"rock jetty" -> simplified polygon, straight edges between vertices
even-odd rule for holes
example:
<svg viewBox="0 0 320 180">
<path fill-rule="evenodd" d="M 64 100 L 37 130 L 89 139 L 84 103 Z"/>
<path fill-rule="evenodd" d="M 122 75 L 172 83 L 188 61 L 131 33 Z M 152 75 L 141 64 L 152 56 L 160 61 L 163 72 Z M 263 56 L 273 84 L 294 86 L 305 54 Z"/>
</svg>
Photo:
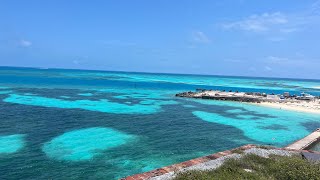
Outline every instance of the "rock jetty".
<svg viewBox="0 0 320 180">
<path fill-rule="evenodd" d="M 197 91 L 193 92 L 192 91 L 179 93 L 174 96 L 179 97 L 195 98 L 206 99 L 221 100 L 230 101 L 249 102 L 253 103 L 270 102 L 290 102 L 309 101 L 313 101 L 317 99 L 317 97 L 304 93 L 301 94 L 301 96 L 292 96 L 287 92 L 281 95 L 268 94 L 264 93 L 254 92 L 241 92 L 235 91 L 237 92 L 228 91 L 230 92 L 223 91 L 211 90 L 197 89 Z"/>
</svg>

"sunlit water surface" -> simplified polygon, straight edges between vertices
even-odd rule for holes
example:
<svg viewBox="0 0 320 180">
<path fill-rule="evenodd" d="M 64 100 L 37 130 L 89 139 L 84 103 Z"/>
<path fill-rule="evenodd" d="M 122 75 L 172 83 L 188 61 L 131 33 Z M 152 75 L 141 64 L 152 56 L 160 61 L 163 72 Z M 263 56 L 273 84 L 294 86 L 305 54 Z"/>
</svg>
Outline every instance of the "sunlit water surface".
<svg viewBox="0 0 320 180">
<path fill-rule="evenodd" d="M 251 143 L 277 146 L 282 147 L 308 134 L 320 125 L 320 115 L 287 111 L 234 102 L 229 102 L 175 98 L 174 93 L 200 88 L 279 93 L 286 91 L 293 93 L 307 92 L 320 96 L 320 81 L 314 80 L 299 80 L 210 76 L 154 74 L 92 71 L 14 68 L 4 68 L 0 69 L 0 175 L 0 179 L 79 179 L 115 179 L 129 175 L 143 172 L 189 159 Z"/>
</svg>

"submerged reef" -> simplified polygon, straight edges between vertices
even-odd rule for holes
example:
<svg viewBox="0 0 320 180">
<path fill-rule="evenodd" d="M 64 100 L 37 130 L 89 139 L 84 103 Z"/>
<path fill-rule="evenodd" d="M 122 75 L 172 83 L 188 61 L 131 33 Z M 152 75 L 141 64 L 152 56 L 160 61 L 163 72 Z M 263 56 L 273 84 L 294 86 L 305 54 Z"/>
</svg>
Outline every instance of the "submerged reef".
<svg viewBox="0 0 320 180">
<path fill-rule="evenodd" d="M 83 161 L 92 159 L 92 158 L 101 154 L 105 151 L 115 147 L 117 147 L 127 143 L 131 140 L 133 140 L 135 136 L 126 134 L 122 132 L 110 128 L 96 127 L 92 127 L 94 128 L 81 129 L 68 132 L 54 138 L 50 141 L 45 143 L 42 148 L 48 157 L 56 160 L 77 161 Z"/>
<path fill-rule="evenodd" d="M 123 103 L 113 102 L 106 99 L 100 99 L 99 101 L 87 100 L 78 100 L 74 101 L 63 99 L 52 98 L 37 96 L 30 96 L 15 94 L 11 94 L 2 101 L 6 102 L 27 105 L 40 106 L 44 107 L 65 108 L 69 109 L 74 108 L 84 109 L 86 110 L 104 112 L 108 113 L 123 114 L 149 114 L 156 113 L 161 110 L 161 105 L 168 105 L 177 104 L 177 101 L 167 100 L 149 100 L 141 101 L 141 103 L 137 104 L 128 105 Z"/>
<path fill-rule="evenodd" d="M 23 148 L 25 144 L 24 137 L 26 135 L 20 134 L 13 134 L 15 135 L 0 136 L 0 155 L 6 154 L 10 154 L 15 153 L 22 149 Z"/>
</svg>

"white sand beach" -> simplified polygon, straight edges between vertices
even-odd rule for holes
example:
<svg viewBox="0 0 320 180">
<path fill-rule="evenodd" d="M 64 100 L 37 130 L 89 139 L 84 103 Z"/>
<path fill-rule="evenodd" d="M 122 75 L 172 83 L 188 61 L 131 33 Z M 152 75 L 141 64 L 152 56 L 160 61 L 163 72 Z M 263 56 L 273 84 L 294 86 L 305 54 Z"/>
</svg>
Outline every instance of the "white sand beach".
<svg viewBox="0 0 320 180">
<path fill-rule="evenodd" d="M 285 110 L 296 111 L 300 112 L 313 113 L 320 114 L 320 102 L 318 101 L 314 101 L 316 102 L 302 102 L 304 103 L 296 102 L 293 103 L 289 102 L 285 103 L 267 102 L 262 102 L 257 104 L 257 105 L 269 107 L 281 109 Z"/>
<path fill-rule="evenodd" d="M 236 101 L 240 102 L 253 104 L 256 105 L 269 107 L 286 110 L 303 112 L 320 114 L 320 99 L 315 97 L 314 97 L 309 100 L 301 100 L 292 98 L 280 99 L 280 95 L 263 96 L 256 93 L 248 94 L 244 92 L 230 92 L 211 90 L 205 90 L 198 92 L 187 92 L 178 94 L 175 96 L 186 97 L 197 98 L 201 98 L 205 97 L 207 99 Z"/>
</svg>

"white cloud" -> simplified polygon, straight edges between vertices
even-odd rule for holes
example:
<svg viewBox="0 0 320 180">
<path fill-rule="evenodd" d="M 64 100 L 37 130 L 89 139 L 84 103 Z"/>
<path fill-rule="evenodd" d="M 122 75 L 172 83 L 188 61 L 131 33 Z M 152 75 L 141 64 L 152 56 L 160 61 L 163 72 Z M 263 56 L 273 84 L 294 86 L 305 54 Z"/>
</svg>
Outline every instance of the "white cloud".
<svg viewBox="0 0 320 180">
<path fill-rule="evenodd" d="M 73 64 L 78 65 L 86 63 L 89 57 L 90 56 L 78 56 L 80 57 L 76 57 L 72 62 Z"/>
<path fill-rule="evenodd" d="M 279 32 L 286 33 L 290 33 L 294 32 L 299 31 L 299 28 L 284 28 L 279 30 L 281 31 Z"/>
<path fill-rule="evenodd" d="M 192 43 L 191 45 L 187 45 L 188 50 L 189 49 L 194 49 L 198 47 L 194 45 Z"/>
<path fill-rule="evenodd" d="M 246 62 L 244 60 L 236 59 L 226 59 L 223 61 L 230 63 L 241 63 Z"/>
<path fill-rule="evenodd" d="M 77 60 L 73 60 L 72 63 L 78 65 L 80 62 Z"/>
<path fill-rule="evenodd" d="M 249 32 L 254 33 L 258 33 L 270 36 L 271 37 L 282 37 L 286 35 L 307 29 L 311 29 L 313 25 L 314 26 L 318 27 L 320 20 L 320 0 L 313 1 L 315 2 L 303 10 L 293 13 L 275 12 L 258 14 L 254 14 L 235 21 L 227 22 L 222 24 L 222 28 L 229 30 L 235 30 Z"/>
<path fill-rule="evenodd" d="M 23 40 L 23 39 L 19 41 L 19 45 L 23 47 L 30 47 L 32 44 L 32 42 L 27 40 Z"/>
<path fill-rule="evenodd" d="M 268 66 L 265 66 L 264 69 L 266 71 L 272 71 L 272 68 Z"/>
<path fill-rule="evenodd" d="M 254 72 L 258 71 L 257 70 L 255 67 L 251 67 L 247 70 Z"/>
<path fill-rule="evenodd" d="M 204 32 L 200 31 L 196 31 L 192 33 L 193 42 L 194 41 L 200 43 L 210 43 L 211 41 Z"/>
<path fill-rule="evenodd" d="M 289 62 L 289 59 L 287 58 L 273 56 L 269 56 L 265 58 L 265 61 L 268 63 L 278 64 L 287 63 Z"/>
<path fill-rule="evenodd" d="M 314 14 L 320 14 L 320 0 L 318 0 L 314 2 L 311 7 L 311 13 Z"/>
<path fill-rule="evenodd" d="M 265 58 L 264 57 L 264 62 L 269 65 L 272 66 L 307 66 L 305 65 L 314 66 L 319 66 L 320 63 L 318 58 L 310 58 L 296 55 L 295 57 L 291 57 L 289 58 L 285 57 L 269 56 Z"/>
<path fill-rule="evenodd" d="M 287 16 L 282 13 L 278 12 L 274 12 L 276 13 L 264 13 L 260 15 L 252 15 L 242 20 L 237 21 L 223 24 L 223 27 L 227 29 L 233 29 L 246 31 L 257 32 L 264 32 L 272 30 L 275 26 L 279 26 L 287 24 L 289 22 Z"/>
</svg>

